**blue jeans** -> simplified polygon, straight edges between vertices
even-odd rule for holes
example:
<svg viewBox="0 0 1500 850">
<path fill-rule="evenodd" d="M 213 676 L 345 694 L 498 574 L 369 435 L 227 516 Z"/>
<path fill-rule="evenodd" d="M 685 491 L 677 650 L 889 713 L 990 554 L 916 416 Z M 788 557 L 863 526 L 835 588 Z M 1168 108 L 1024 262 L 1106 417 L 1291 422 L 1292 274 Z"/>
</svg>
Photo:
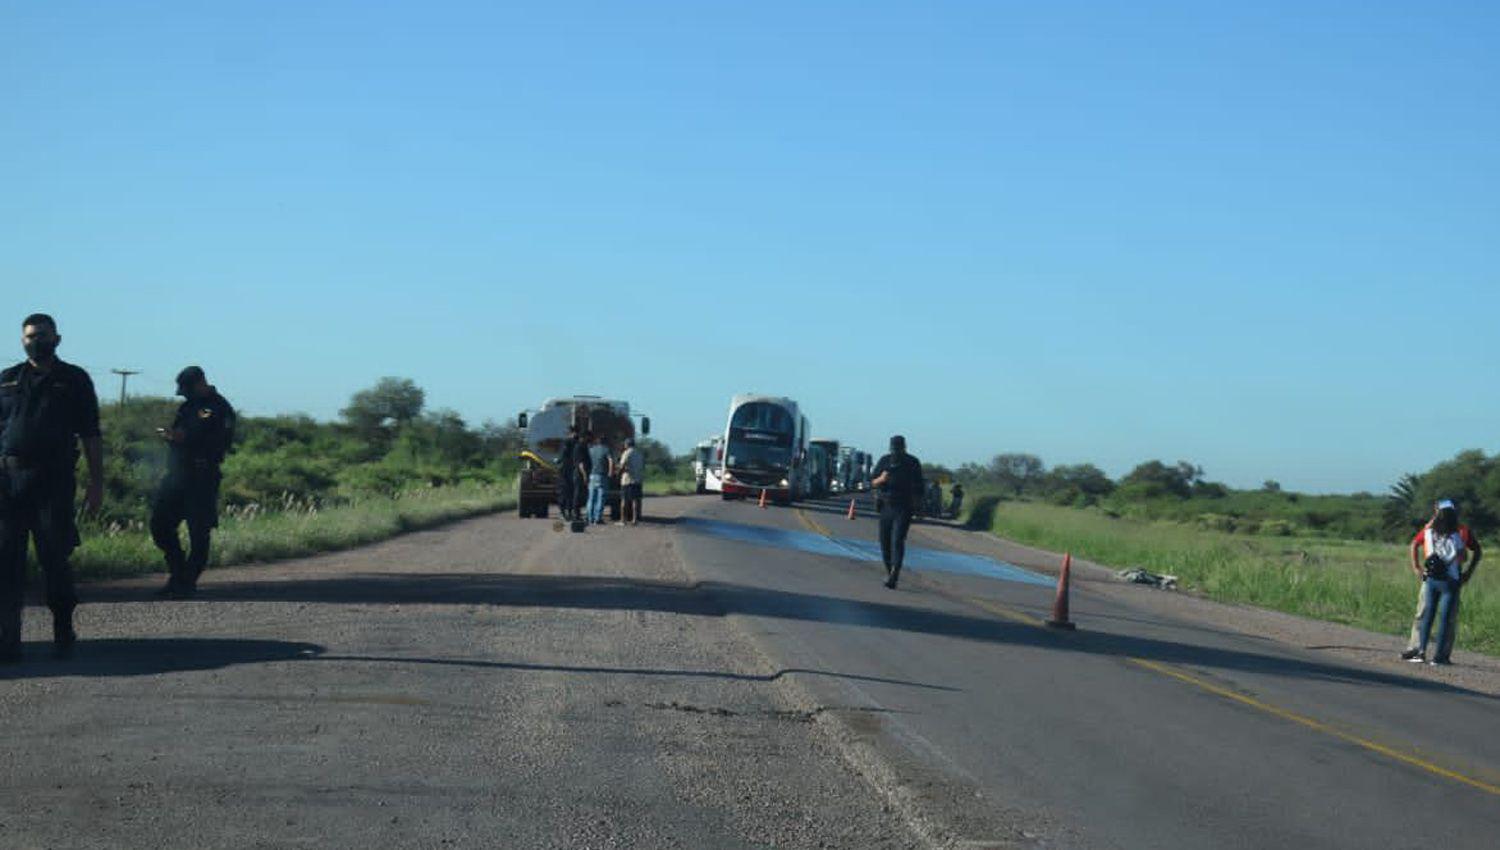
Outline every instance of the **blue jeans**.
<svg viewBox="0 0 1500 850">
<path fill-rule="evenodd" d="M 607 480 L 603 475 L 591 474 L 589 478 L 588 489 L 587 520 L 592 523 L 597 523 L 602 520 L 607 486 Z"/>
<path fill-rule="evenodd" d="M 1424 580 L 1418 618 L 1412 636 L 1415 649 L 1425 652 L 1435 617 L 1438 625 L 1436 639 L 1437 650 L 1434 656 L 1435 660 L 1448 660 L 1447 654 L 1451 652 L 1452 644 L 1450 637 L 1457 611 L 1460 582 L 1456 580 L 1429 577 Z"/>
</svg>

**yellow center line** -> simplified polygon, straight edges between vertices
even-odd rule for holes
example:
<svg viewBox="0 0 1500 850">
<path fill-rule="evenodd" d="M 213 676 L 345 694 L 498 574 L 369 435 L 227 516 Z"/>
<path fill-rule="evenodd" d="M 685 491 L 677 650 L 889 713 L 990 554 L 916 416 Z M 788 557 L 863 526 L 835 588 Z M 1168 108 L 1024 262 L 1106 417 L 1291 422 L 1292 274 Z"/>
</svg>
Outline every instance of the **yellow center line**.
<svg viewBox="0 0 1500 850">
<path fill-rule="evenodd" d="M 1195 687 L 1211 694 L 1386 757 L 1436 776 L 1474 788 L 1500 797 L 1500 786 L 1441 766 L 1408 750 L 1385 744 L 1344 731 L 1328 723 L 1220 686 L 1168 664 L 1132 656 L 1121 656 L 1128 662 L 1138 667 Z M 1011 621 L 1039 628 L 1047 628 L 1042 619 L 981 598 L 965 594 L 952 594 L 941 588 L 941 594 L 976 607 Z M 831 537 L 827 529 L 798 508 L 798 516 L 807 527 L 817 533 Z M 1066 635 L 1049 630 L 1050 634 Z"/>
<path fill-rule="evenodd" d="M 803 509 L 797 508 L 796 514 L 805 527 L 817 534 L 827 537 L 832 537 L 831 532 L 815 519 L 810 516 Z"/>
<path fill-rule="evenodd" d="M 1128 661 L 1143 668 L 1194 686 L 1207 692 L 1305 727 L 1441 777 L 1481 790 L 1500 797 L 1500 786 L 1477 779 L 1440 766 L 1409 752 L 1349 733 L 1316 719 L 1262 701 L 1217 685 L 1162 663 L 1129 656 Z"/>
</svg>

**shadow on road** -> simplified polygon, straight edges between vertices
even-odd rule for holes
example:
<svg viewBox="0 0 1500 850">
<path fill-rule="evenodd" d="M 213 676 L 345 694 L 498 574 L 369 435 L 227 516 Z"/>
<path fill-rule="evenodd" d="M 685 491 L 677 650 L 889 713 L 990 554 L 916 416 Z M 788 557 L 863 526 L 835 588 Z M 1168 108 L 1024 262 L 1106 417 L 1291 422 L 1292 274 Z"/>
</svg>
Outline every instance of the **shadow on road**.
<svg viewBox="0 0 1500 850">
<path fill-rule="evenodd" d="M 320 655 L 324 648 L 315 644 L 269 640 L 231 639 L 142 638 L 123 639 L 79 640 L 73 659 L 61 661 L 51 658 L 51 642 L 32 642 L 25 647 L 26 663 L 0 668 L 0 681 L 29 678 L 74 677 L 99 678 L 145 676 L 165 673 L 213 670 L 237 665 L 309 659 Z"/>
<path fill-rule="evenodd" d="M 829 514 L 843 519 L 848 514 L 849 496 L 842 499 L 835 497 L 829 499 L 812 499 L 800 501 L 790 506 L 809 513 Z M 861 494 L 856 500 L 856 517 L 878 519 L 880 514 L 875 508 L 873 500 L 866 494 Z M 955 524 L 948 516 L 930 516 L 918 513 L 913 520 L 914 525 L 939 525 L 960 528 L 965 526 Z"/>
<path fill-rule="evenodd" d="M 978 497 L 975 501 L 968 517 L 963 524 L 964 528 L 974 531 L 989 531 L 993 527 L 995 514 L 998 510 L 1001 500 L 998 496 L 987 495 Z"/>
<path fill-rule="evenodd" d="M 441 604 L 598 610 L 650 611 L 684 615 L 719 617 L 729 614 L 842 624 L 854 627 L 938 635 L 1002 645 L 1040 647 L 1057 651 L 1148 660 L 1312 680 L 1324 680 L 1408 690 L 1468 695 L 1494 701 L 1498 698 L 1439 682 L 1411 679 L 1368 669 L 1222 647 L 1203 646 L 1155 638 L 1084 631 L 1061 634 L 1007 620 L 884 603 L 715 582 L 684 584 L 613 577 L 486 574 L 391 573 L 212 585 L 200 590 L 201 601 L 295 602 L 333 604 Z M 150 601 L 142 589 L 95 588 L 89 596 L 92 602 Z M 245 648 L 293 657 L 306 645 L 245 642 Z M 182 663 L 214 666 L 214 658 L 194 659 L 192 652 L 181 652 Z M 171 642 L 140 641 L 136 651 L 149 653 L 148 647 Z M 210 649 L 221 641 L 184 641 Z M 123 646 L 116 650 L 125 662 L 130 654 Z M 239 663 L 233 657 L 217 663 Z"/>
</svg>

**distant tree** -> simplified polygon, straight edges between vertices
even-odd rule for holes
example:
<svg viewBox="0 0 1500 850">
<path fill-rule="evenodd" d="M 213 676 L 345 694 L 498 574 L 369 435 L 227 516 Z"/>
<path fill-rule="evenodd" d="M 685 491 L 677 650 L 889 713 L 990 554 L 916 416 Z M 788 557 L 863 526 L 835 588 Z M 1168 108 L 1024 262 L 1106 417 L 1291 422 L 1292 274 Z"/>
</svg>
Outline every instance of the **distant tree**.
<svg viewBox="0 0 1500 850">
<path fill-rule="evenodd" d="M 1440 499 L 1452 499 L 1458 504 L 1462 521 L 1484 535 L 1500 529 L 1500 457 L 1489 457 L 1481 450 L 1465 450 L 1449 460 L 1438 464 L 1418 478 L 1411 490 L 1411 502 L 1407 507 L 1407 516 L 1414 522 L 1425 521 L 1430 514 L 1434 503 Z"/>
<path fill-rule="evenodd" d="M 1016 453 L 997 454 L 989 463 L 989 477 L 994 484 L 1016 495 L 1038 491 L 1044 479 L 1046 465 L 1035 455 Z"/>
<path fill-rule="evenodd" d="M 1072 487 L 1084 493 L 1097 496 L 1107 495 L 1115 488 L 1114 483 L 1105 472 L 1093 464 L 1085 463 L 1073 465 L 1061 465 L 1052 469 L 1049 475 L 1050 480 L 1058 485 Z"/>
<path fill-rule="evenodd" d="M 1192 486 L 1202 472 L 1200 468 L 1186 462 L 1180 462 L 1174 466 L 1169 466 L 1158 460 L 1152 460 L 1139 465 L 1122 479 L 1122 485 L 1143 497 L 1175 496 L 1181 498 L 1188 498 L 1192 493 Z"/>
<path fill-rule="evenodd" d="M 502 423 L 487 419 L 480 427 L 478 432 L 483 450 L 491 456 L 509 458 L 518 454 L 525 445 L 524 434 L 513 421 Z"/>
<path fill-rule="evenodd" d="M 946 465 L 923 462 L 922 466 L 925 477 L 934 477 L 946 475 L 952 477 L 956 474 Z"/>
<path fill-rule="evenodd" d="M 479 461 L 483 446 L 481 435 L 469 429 L 460 415 L 454 411 L 445 409 L 428 413 L 406 423 L 401 430 L 395 446 L 396 452 L 410 459 L 450 467 L 469 466 Z"/>
<path fill-rule="evenodd" d="M 1184 460 L 1179 460 L 1176 467 L 1182 479 L 1190 486 L 1203 482 L 1205 473 L 1203 467 Z"/>
<path fill-rule="evenodd" d="M 986 466 L 973 462 L 966 462 L 960 466 L 954 475 L 960 480 L 972 485 L 987 482 L 991 472 Z"/>
<path fill-rule="evenodd" d="M 388 436 L 390 430 L 411 423 L 421 414 L 425 401 L 425 393 L 409 378 L 383 377 L 372 387 L 355 393 L 340 414 L 353 430 L 365 437 Z"/>
<path fill-rule="evenodd" d="M 1229 494 L 1229 489 L 1225 484 L 1201 480 L 1194 481 L 1191 487 L 1191 492 L 1194 497 L 1216 499 L 1226 498 Z"/>
<path fill-rule="evenodd" d="M 1099 468 L 1091 463 L 1071 465 L 1059 465 L 1046 474 L 1044 488 L 1050 500 L 1059 504 L 1092 505 L 1115 490 L 1115 483 Z"/>
<path fill-rule="evenodd" d="M 642 452 L 644 463 L 650 472 L 670 477 L 675 475 L 677 468 L 677 460 L 667 444 L 649 437 L 638 437 L 636 441 L 637 449 Z"/>
<path fill-rule="evenodd" d="M 1272 493 L 1281 493 L 1283 488 L 1279 482 L 1274 480 L 1268 479 L 1263 483 L 1262 488 L 1263 492 Z"/>
</svg>

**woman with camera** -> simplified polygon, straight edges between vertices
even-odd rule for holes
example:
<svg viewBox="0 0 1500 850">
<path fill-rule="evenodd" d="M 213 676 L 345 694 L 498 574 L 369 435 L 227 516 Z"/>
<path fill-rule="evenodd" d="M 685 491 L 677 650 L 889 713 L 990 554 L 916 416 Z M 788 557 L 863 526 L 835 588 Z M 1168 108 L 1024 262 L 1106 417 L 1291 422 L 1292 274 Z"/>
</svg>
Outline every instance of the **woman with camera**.
<svg viewBox="0 0 1500 850">
<path fill-rule="evenodd" d="M 1401 659 L 1420 664 L 1424 659 L 1433 621 L 1437 620 L 1436 650 L 1430 664 L 1446 665 L 1451 663 L 1451 654 L 1456 636 L 1460 589 L 1473 575 L 1482 557 L 1482 549 L 1468 527 L 1459 523 L 1457 506 L 1449 499 L 1436 502 L 1433 518 L 1415 536 L 1410 546 L 1411 566 L 1421 582 L 1418 609 L 1407 648 Z"/>
</svg>

